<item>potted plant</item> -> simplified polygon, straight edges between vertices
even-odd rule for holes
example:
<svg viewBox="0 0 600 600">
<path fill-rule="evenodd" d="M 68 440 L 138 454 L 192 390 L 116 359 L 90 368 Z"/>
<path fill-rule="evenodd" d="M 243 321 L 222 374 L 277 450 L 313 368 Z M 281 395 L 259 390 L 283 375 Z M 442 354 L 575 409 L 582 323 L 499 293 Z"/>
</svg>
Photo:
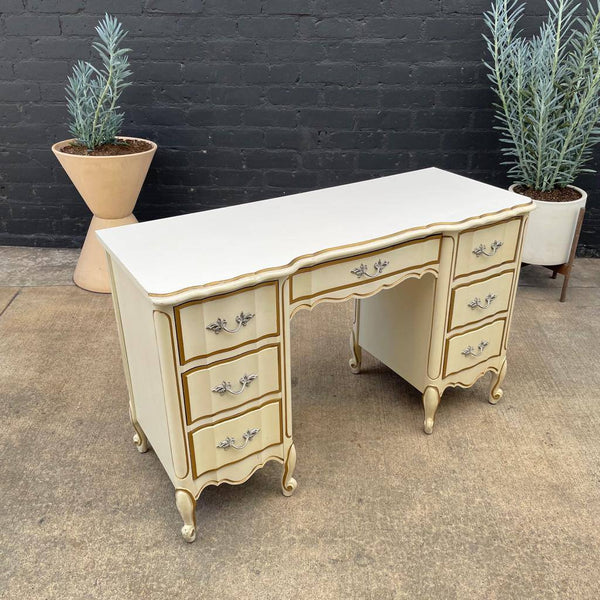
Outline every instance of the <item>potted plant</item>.
<svg viewBox="0 0 600 600">
<path fill-rule="evenodd" d="M 588 5 L 586 15 L 578 19 L 574 0 L 547 0 L 549 16 L 537 35 L 527 40 L 516 30 L 525 7 L 514 0 L 495 0 L 484 18 L 491 35 L 485 38 L 491 59 L 486 64 L 489 70 L 489 78 L 499 101 L 495 105 L 501 139 L 509 175 L 514 182 L 509 189 L 533 198 L 537 208 L 530 215 L 522 256 L 523 263 L 558 267 L 572 260 L 579 215 L 587 200 L 587 193 L 573 184 L 579 174 L 594 171 L 587 165 L 592 157 L 592 148 L 600 139 L 600 5 Z"/>
<path fill-rule="evenodd" d="M 66 88 L 71 138 L 54 144 L 52 150 L 80 194 L 94 215 L 91 222 L 74 274 L 74 282 L 83 289 L 107 293 L 111 291 L 105 254 L 95 234 L 96 230 L 137 222 L 132 212 L 157 146 L 151 141 L 118 135 L 125 117 L 119 110 L 118 102 L 123 90 L 130 84 L 127 80 L 130 75 L 128 56 L 129 49 L 119 47 L 127 33 L 117 19 L 106 14 L 95 29 L 100 40 L 91 44 L 100 56 L 102 65 L 99 69 L 88 62 L 79 61 L 74 67 Z"/>
</svg>

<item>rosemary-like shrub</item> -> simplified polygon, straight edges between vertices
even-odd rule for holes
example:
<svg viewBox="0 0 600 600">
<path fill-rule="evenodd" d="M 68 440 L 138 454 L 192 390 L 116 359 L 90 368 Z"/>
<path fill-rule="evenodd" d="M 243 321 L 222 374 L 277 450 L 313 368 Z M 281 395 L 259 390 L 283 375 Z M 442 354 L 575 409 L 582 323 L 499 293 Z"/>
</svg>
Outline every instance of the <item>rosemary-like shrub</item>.
<svg viewBox="0 0 600 600">
<path fill-rule="evenodd" d="M 78 144 L 86 147 L 88 152 L 103 144 L 114 142 L 123 123 L 124 115 L 118 111 L 119 107 L 117 103 L 122 92 L 130 83 L 125 81 L 130 74 L 128 59 L 129 48 L 118 48 L 127 33 L 117 19 L 106 14 L 95 28 L 100 40 L 91 44 L 101 57 L 102 67 L 98 69 L 88 62 L 80 60 L 74 67 L 66 88 L 68 110 L 70 117 L 69 130 Z"/>
<path fill-rule="evenodd" d="M 588 5 L 585 17 L 577 18 L 576 11 L 579 5 L 570 0 L 547 0 L 549 16 L 542 25 L 538 34 L 526 40 L 516 28 L 524 10 L 524 5 L 515 0 L 495 0 L 489 12 L 485 13 L 484 20 L 491 33 L 490 37 L 485 37 L 491 60 L 485 63 L 489 69 L 489 78 L 497 95 L 496 111 L 506 164 L 510 165 L 509 176 L 516 182 L 537 190 L 546 191 L 573 183 L 578 173 L 595 171 L 585 166 L 592 157 L 592 148 L 600 139 L 600 23 L 600 0 L 596 6 Z"/>
</svg>

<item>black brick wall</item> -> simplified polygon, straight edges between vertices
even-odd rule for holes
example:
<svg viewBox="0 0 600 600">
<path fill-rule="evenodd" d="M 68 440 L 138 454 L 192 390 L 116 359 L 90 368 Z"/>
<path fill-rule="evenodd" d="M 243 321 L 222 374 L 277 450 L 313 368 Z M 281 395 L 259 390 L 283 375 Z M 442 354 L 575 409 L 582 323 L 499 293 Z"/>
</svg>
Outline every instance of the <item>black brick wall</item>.
<svg viewBox="0 0 600 600">
<path fill-rule="evenodd" d="M 500 185 L 507 185 L 492 124 L 492 100 L 482 62 L 484 55 L 482 12 L 490 6 L 488 0 L 0 0 L 0 244 L 71 246 L 81 244 L 90 214 L 49 150 L 52 143 L 68 137 L 63 85 L 76 58 L 90 59 L 93 28 L 106 9 L 120 18 L 130 33 L 128 38 L 135 83 L 123 95 L 122 107 L 126 112 L 125 134 L 153 139 L 160 145 L 135 213 L 140 221 L 350 182 L 433 165 Z M 591 194 L 580 251 L 592 253 L 600 251 L 600 210 L 598 177 L 589 175 L 578 180 Z M 530 0 L 525 27 L 536 27 L 546 9 L 543 0 Z"/>
</svg>

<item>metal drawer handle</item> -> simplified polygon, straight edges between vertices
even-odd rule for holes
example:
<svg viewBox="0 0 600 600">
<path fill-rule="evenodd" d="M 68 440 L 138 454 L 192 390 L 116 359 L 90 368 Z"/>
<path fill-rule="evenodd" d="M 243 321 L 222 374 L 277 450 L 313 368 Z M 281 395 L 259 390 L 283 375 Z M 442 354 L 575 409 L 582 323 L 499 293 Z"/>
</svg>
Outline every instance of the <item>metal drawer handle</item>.
<svg viewBox="0 0 600 600">
<path fill-rule="evenodd" d="M 205 328 L 211 331 L 216 334 L 218 334 L 222 331 L 233 334 L 239 331 L 243 327 L 245 327 L 250 320 L 255 317 L 255 314 L 248 313 L 247 314 L 242 311 L 235 319 L 237 326 L 235 329 L 228 329 L 226 326 L 228 320 L 219 318 L 214 322 Z"/>
<path fill-rule="evenodd" d="M 472 309 L 479 308 L 484 310 L 490 307 L 491 303 L 496 299 L 496 294 L 491 293 L 486 296 L 484 300 L 486 304 L 482 304 L 480 299 L 477 297 L 467 304 Z"/>
<path fill-rule="evenodd" d="M 461 352 L 466 357 L 470 356 L 477 357 L 481 355 L 490 342 L 482 340 L 478 346 L 478 352 L 473 351 L 476 350 L 470 345 Z"/>
<path fill-rule="evenodd" d="M 261 430 L 258 428 L 251 428 L 246 431 L 243 435 L 243 443 L 239 445 L 236 445 L 235 438 L 228 437 L 217 444 L 217 448 L 227 449 L 229 448 L 233 448 L 237 450 L 241 450 L 245 448 L 248 444 L 257 434 Z"/>
<path fill-rule="evenodd" d="M 477 257 L 484 255 L 489 257 L 495 255 L 499 248 L 503 245 L 503 241 L 494 240 L 491 245 L 489 253 L 486 250 L 486 246 L 483 244 L 481 244 L 476 248 L 472 251 Z"/>
<path fill-rule="evenodd" d="M 254 380 L 259 376 L 256 374 L 249 374 L 251 375 L 244 374 L 239 380 L 241 387 L 238 391 L 233 391 L 231 383 L 224 381 L 220 384 L 212 388 L 212 392 L 218 393 L 222 395 L 229 393 L 233 395 L 238 395 L 244 392 L 244 391 L 250 384 Z"/>
<path fill-rule="evenodd" d="M 384 269 L 389 265 L 389 261 L 379 259 L 374 265 L 374 273 L 369 275 L 367 265 L 361 263 L 360 266 L 351 270 L 351 273 L 357 276 L 359 279 L 365 276 L 370 278 L 375 277 L 383 272 Z"/>
</svg>

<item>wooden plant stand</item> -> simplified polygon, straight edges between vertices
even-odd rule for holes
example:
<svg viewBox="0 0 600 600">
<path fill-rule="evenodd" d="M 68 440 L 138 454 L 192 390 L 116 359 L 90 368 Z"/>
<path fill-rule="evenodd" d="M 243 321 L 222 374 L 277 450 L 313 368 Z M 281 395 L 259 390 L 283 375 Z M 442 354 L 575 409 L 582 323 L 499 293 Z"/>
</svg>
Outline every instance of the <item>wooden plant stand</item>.
<svg viewBox="0 0 600 600">
<path fill-rule="evenodd" d="M 570 251 L 568 262 L 558 265 L 542 265 L 546 268 L 550 269 L 552 273 L 551 279 L 556 279 L 558 273 L 564 276 L 563 284 L 559 301 L 565 303 L 567 290 L 575 257 L 583 221 L 585 209 L 581 208 L 579 212 L 578 218 Z M 522 264 L 527 265 L 527 263 Z"/>
</svg>

